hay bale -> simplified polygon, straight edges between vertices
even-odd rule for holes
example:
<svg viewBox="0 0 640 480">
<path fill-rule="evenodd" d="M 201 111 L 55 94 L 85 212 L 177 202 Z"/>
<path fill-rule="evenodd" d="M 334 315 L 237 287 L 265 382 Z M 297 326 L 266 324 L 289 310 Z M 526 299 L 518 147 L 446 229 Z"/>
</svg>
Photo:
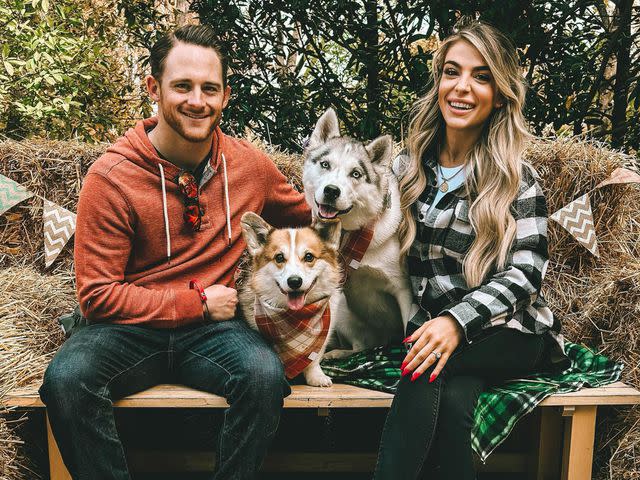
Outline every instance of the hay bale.
<svg viewBox="0 0 640 480">
<path fill-rule="evenodd" d="M 35 478 L 41 478 L 30 466 L 28 459 L 22 454 L 21 449 L 23 442 L 14 432 L 18 425 L 24 419 L 10 420 L 4 416 L 0 416 L 0 480 L 31 480 Z"/>
<path fill-rule="evenodd" d="M 549 221 L 550 263 L 543 292 L 554 313 L 562 319 L 564 336 L 571 341 L 583 343 L 603 354 L 624 364 L 623 381 L 640 389 L 640 188 L 636 185 L 610 185 L 593 191 L 590 196 L 601 257 L 596 259 L 563 228 L 555 222 Z M 550 141 L 536 141 L 529 145 L 526 156 L 541 176 L 541 184 L 546 196 L 550 214 L 587 192 L 591 191 L 615 169 L 621 166 L 638 170 L 637 159 L 609 150 L 602 144 L 569 138 Z M 599 416 L 594 474 L 595 479 L 640 479 L 640 461 L 638 449 L 640 437 L 640 408 L 611 408 Z"/>
<path fill-rule="evenodd" d="M 55 319 L 61 314 L 69 311 L 75 303 L 75 298 L 72 275 L 68 272 L 60 274 L 44 275 L 32 268 L 15 266 L 0 270 L 0 405 L 4 395 L 13 388 L 30 385 L 39 382 L 51 358 L 63 341 L 64 337 Z M 14 480 L 31 479 L 39 477 L 32 469 L 21 450 L 22 443 L 14 430 L 24 419 L 10 420 L 4 413 L 0 418 L 0 480 Z"/>
<path fill-rule="evenodd" d="M 591 199 L 601 255 L 597 260 L 554 221 L 549 223 L 550 263 L 544 293 L 552 309 L 563 321 L 564 333 L 569 340 L 583 343 L 625 365 L 623 380 L 640 389 L 640 188 L 630 185 L 612 185 L 592 192 Z M 72 240 L 56 262 L 51 273 L 43 276 L 43 252 L 41 214 L 41 200 L 33 198 L 13 208 L 0 218 L 0 266 L 7 267 L 0 275 L 0 397 L 7 388 L 38 380 L 52 355 L 63 339 L 54 318 L 71 310 L 74 304 L 72 269 Z M 69 210 L 74 211 L 82 178 L 91 163 L 105 150 L 106 146 L 91 146 L 75 142 L 38 141 L 0 142 L 0 172 Z M 601 144 L 570 139 L 536 140 L 529 145 L 525 155 L 538 171 L 551 213 L 592 189 L 616 168 L 622 166 L 638 168 L 631 157 L 607 149 Z M 595 479 L 640 479 L 640 463 L 636 458 L 640 435 L 640 408 L 613 408 L 599 416 Z M 301 156 L 288 154 L 249 135 L 250 141 L 269 154 L 295 187 L 301 190 Z M 0 418 L 0 465 L 20 465 L 15 437 L 9 437 L 11 429 Z M 10 480 L 28 478 L 25 467 L 11 467 Z"/>
<path fill-rule="evenodd" d="M 75 212 L 82 179 L 90 165 L 106 149 L 106 145 L 91 145 L 74 141 L 53 141 L 41 139 L 24 141 L 14 141 L 8 140 L 0 142 L 0 173 L 21 184 L 36 194 L 49 200 L 71 211 Z M 44 256 L 42 214 L 43 202 L 41 198 L 34 196 L 15 206 L 0 217 L 0 267 L 4 266 L 22 264 L 44 266 Z M 54 273 L 69 272 L 72 267 L 73 238 L 72 238 L 51 268 Z"/>
</svg>

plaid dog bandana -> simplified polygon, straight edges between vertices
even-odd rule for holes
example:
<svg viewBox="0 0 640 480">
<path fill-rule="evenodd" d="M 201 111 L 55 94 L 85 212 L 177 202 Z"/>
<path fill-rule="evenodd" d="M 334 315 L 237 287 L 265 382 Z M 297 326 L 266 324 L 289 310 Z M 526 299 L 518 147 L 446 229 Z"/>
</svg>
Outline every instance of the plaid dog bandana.
<svg viewBox="0 0 640 480">
<path fill-rule="evenodd" d="M 502 385 L 494 387 L 482 393 L 476 406 L 474 416 L 475 422 L 471 435 L 472 447 L 483 462 L 507 437 L 517 422 L 536 407 L 539 403 L 552 394 L 574 392 L 586 386 L 597 387 L 619 381 L 623 367 L 622 364 L 595 353 L 585 346 L 566 342 L 564 348 L 571 363 L 570 367 L 560 373 L 532 375 L 526 378 L 509 381 Z M 321 363 L 323 371 L 333 379 L 339 382 L 391 393 L 395 392 L 401 376 L 399 366 L 406 353 L 404 346 L 387 346 L 356 353 L 345 359 L 325 360 Z"/>
<path fill-rule="evenodd" d="M 361 261 L 371 242 L 374 233 L 375 223 L 366 226 L 357 231 L 345 232 L 341 242 L 340 253 L 342 256 L 345 267 L 343 275 L 345 280 L 351 272 L 358 269 Z"/>
<path fill-rule="evenodd" d="M 299 374 L 318 357 L 328 334 L 330 322 L 330 311 L 328 298 L 322 299 L 297 311 L 285 309 L 275 308 L 261 302 L 256 297 L 255 304 L 255 321 L 259 331 L 266 339 L 272 343 L 284 366 L 287 378 L 291 379 Z"/>
</svg>

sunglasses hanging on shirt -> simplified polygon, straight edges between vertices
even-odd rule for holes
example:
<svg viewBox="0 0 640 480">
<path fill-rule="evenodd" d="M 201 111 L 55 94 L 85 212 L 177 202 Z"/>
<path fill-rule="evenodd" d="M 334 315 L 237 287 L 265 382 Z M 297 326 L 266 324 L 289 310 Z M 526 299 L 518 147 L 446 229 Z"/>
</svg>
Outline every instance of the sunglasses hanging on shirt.
<svg viewBox="0 0 640 480">
<path fill-rule="evenodd" d="M 183 196 L 183 202 L 185 206 L 185 210 L 183 216 L 185 223 L 190 226 L 193 231 L 199 231 L 201 227 L 202 217 L 204 214 L 204 209 L 200 206 L 199 197 L 199 188 L 194 175 L 184 169 L 178 174 L 177 181 L 180 190 Z"/>
</svg>

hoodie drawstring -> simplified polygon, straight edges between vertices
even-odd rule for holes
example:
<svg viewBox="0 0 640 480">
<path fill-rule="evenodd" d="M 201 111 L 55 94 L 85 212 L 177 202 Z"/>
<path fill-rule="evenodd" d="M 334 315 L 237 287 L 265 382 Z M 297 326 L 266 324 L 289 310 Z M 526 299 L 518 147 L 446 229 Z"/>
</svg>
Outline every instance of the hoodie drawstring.
<svg viewBox="0 0 640 480">
<path fill-rule="evenodd" d="M 166 194 L 165 179 L 164 170 L 162 165 L 158 162 L 158 166 L 160 171 L 162 192 L 163 208 L 164 221 L 167 247 L 167 260 L 170 264 L 171 254 L 171 240 L 169 227 L 169 223 Z M 225 219 L 227 230 L 228 244 L 228 248 L 230 248 L 232 243 L 232 234 L 230 214 L 229 192 L 226 159 L 223 152 L 221 155 L 223 164 L 224 185 L 225 199 Z"/>
<path fill-rule="evenodd" d="M 228 248 L 232 247 L 231 246 L 232 236 L 231 228 L 230 213 L 230 208 L 228 186 L 228 182 L 226 161 L 224 153 L 221 154 L 223 164 L 224 182 L 225 198 L 226 222 L 228 238 Z"/>
<path fill-rule="evenodd" d="M 167 260 L 170 264 L 171 254 L 171 242 L 169 226 L 169 222 L 167 208 L 166 191 L 165 182 L 165 178 L 163 166 L 159 163 L 158 165 L 160 170 L 162 191 L 163 209 L 165 229 L 167 248 Z"/>
</svg>

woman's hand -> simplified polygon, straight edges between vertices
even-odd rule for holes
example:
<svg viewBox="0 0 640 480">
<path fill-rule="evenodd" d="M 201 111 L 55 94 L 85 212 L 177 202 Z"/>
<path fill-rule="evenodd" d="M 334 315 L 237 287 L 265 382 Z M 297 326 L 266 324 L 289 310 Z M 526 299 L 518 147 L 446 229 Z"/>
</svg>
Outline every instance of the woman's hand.
<svg viewBox="0 0 640 480">
<path fill-rule="evenodd" d="M 462 340 L 463 336 L 462 328 L 454 317 L 449 314 L 445 314 L 426 322 L 403 341 L 414 343 L 403 362 L 401 368 L 403 377 L 413 371 L 411 381 L 415 381 L 418 377 L 432 365 L 437 362 L 429 381 L 434 381 L 444 367 L 449 358 Z M 436 353 L 441 354 L 438 359 Z"/>
</svg>

